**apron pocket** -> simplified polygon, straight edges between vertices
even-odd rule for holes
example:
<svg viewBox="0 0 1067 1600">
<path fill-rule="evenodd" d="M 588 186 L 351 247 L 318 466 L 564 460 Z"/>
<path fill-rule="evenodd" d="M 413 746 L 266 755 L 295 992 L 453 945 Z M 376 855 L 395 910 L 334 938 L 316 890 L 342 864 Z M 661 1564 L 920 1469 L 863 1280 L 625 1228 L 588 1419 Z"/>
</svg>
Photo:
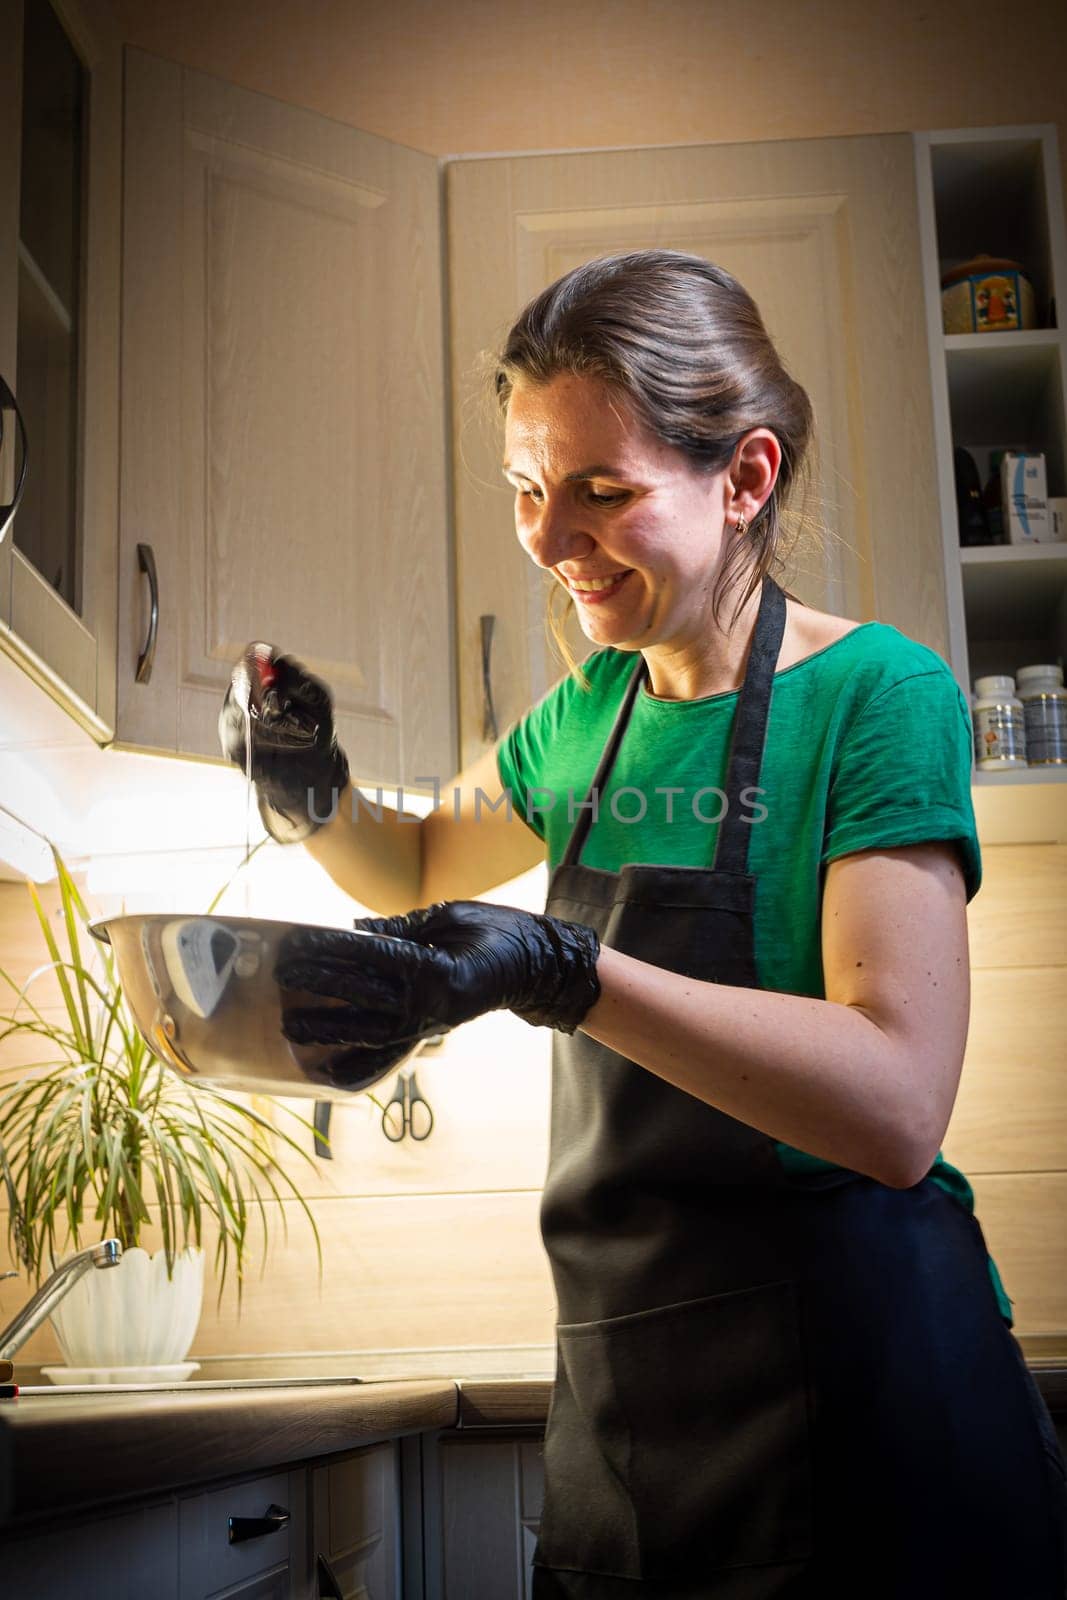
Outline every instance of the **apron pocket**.
<svg viewBox="0 0 1067 1600">
<path fill-rule="evenodd" d="M 541 1561 L 582 1570 L 653 1579 L 687 1578 L 747 1564 L 795 1561 L 811 1554 L 812 1520 L 807 1391 L 796 1286 L 787 1280 L 597 1322 L 559 1326 L 559 1395 L 546 1440 L 546 1513 Z"/>
</svg>

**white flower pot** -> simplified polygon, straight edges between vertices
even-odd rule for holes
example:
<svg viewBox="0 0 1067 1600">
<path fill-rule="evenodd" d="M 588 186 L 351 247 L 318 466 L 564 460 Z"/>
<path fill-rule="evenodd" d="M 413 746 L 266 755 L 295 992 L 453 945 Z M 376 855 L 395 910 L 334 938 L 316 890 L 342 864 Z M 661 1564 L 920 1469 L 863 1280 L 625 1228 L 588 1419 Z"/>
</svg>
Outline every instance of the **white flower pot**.
<svg viewBox="0 0 1067 1600">
<path fill-rule="evenodd" d="M 173 1279 L 168 1279 L 164 1251 L 152 1255 L 140 1248 L 127 1249 L 116 1267 L 90 1269 L 78 1280 L 50 1316 L 67 1366 L 88 1368 L 163 1366 L 183 1362 L 195 1335 L 201 1312 L 204 1271 L 204 1250 L 191 1246 L 175 1257 Z"/>
</svg>

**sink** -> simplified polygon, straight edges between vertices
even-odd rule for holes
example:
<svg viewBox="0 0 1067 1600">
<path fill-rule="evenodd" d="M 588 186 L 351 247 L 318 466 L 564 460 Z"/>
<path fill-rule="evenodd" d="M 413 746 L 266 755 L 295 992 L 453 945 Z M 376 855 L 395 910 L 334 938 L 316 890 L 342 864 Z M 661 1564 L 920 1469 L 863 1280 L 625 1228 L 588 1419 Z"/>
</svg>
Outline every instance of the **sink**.
<svg viewBox="0 0 1067 1600">
<path fill-rule="evenodd" d="M 366 1379 L 354 1376 L 306 1377 L 282 1378 L 248 1378 L 189 1380 L 174 1382 L 98 1384 L 69 1384 L 19 1385 L 19 1396 L 24 1396 L 92 1394 L 169 1392 L 239 1389 L 306 1387 L 330 1385 L 354 1385 L 368 1382 L 403 1381 L 399 1379 Z"/>
<path fill-rule="evenodd" d="M 391 1383 L 429 1381 L 428 1375 L 412 1375 L 409 1371 L 365 1377 L 349 1376 L 189 1380 L 179 1382 L 66 1385 L 19 1385 L 19 1397 L 44 1396 L 97 1395 L 122 1393 L 187 1392 L 368 1385 Z M 552 1373 L 541 1371 L 510 1373 L 493 1372 L 452 1374 L 458 1382 L 552 1382 Z"/>
<path fill-rule="evenodd" d="M 175 1370 L 158 1370 L 155 1381 L 133 1381 L 141 1375 L 127 1370 L 114 1372 L 115 1382 L 54 1384 L 38 1368 L 27 1363 L 25 1384 L 16 1378 L 22 1396 L 134 1393 L 301 1388 L 334 1385 L 348 1386 L 438 1379 L 467 1382 L 502 1380 L 517 1382 L 552 1382 L 556 1368 L 553 1346 L 519 1344 L 508 1346 L 465 1346 L 409 1347 L 279 1353 L 243 1356 L 200 1356 L 202 1377 L 182 1376 Z"/>
</svg>

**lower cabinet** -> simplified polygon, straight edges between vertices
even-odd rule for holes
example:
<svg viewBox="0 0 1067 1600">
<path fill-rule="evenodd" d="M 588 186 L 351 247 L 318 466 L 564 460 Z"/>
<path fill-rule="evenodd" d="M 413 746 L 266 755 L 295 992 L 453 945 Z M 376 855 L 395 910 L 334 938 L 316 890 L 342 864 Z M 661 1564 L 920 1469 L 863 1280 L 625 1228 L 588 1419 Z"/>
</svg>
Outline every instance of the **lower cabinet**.
<svg viewBox="0 0 1067 1600">
<path fill-rule="evenodd" d="M 122 1512 L 66 1519 L 21 1535 L 8 1527 L 0 1537 L 0 1594 L 4 1600 L 141 1600 L 150 1593 L 152 1600 L 402 1600 L 399 1443 L 391 1439 L 344 1455 L 178 1494 Z"/>
<path fill-rule="evenodd" d="M 542 1439 L 528 1434 L 488 1436 L 474 1431 L 423 1439 L 423 1494 L 424 1586 L 421 1592 L 411 1584 L 405 1590 L 405 1600 L 529 1600 L 532 1590 L 532 1564 L 543 1500 Z"/>
<path fill-rule="evenodd" d="M 9 1600 L 117 1600 L 151 1595 L 154 1600 L 178 1600 L 178 1507 L 174 1499 L 114 1515 L 102 1515 L 73 1524 L 63 1522 L 21 1538 L 5 1528 L 0 1551 L 0 1592 Z"/>
<path fill-rule="evenodd" d="M 178 1600 L 213 1600 L 217 1596 L 234 1600 L 303 1600 L 307 1593 L 307 1477 L 305 1469 L 297 1468 L 180 1497 L 178 1504 Z"/>
<path fill-rule="evenodd" d="M 311 1595 L 316 1600 L 402 1600 L 399 1446 L 390 1442 L 311 1468 Z"/>
</svg>

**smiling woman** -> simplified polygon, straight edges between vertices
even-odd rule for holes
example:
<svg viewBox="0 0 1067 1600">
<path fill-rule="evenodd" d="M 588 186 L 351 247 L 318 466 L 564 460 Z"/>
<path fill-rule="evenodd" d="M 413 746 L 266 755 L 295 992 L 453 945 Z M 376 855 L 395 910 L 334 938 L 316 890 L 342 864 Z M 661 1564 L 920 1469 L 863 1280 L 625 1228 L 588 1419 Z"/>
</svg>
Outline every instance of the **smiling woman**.
<svg viewBox="0 0 1067 1600">
<path fill-rule="evenodd" d="M 505 473 L 517 488 L 516 527 L 532 560 L 554 571 L 566 601 L 590 609 L 588 580 L 629 572 L 629 556 L 582 540 L 582 511 L 619 513 L 600 525 L 635 534 L 638 550 L 659 531 L 669 534 L 674 570 L 645 573 L 645 584 L 620 584 L 618 602 L 636 602 L 638 586 L 657 600 L 638 640 L 622 641 L 617 620 L 596 619 L 617 636 L 596 641 L 646 649 L 663 622 L 671 625 L 670 596 L 659 592 L 669 582 L 699 585 L 688 606 L 688 631 L 700 635 L 705 688 L 690 670 L 681 689 L 687 696 L 715 690 L 736 674 L 741 638 L 731 649 L 719 626 L 722 604 L 731 595 L 742 637 L 752 629 L 762 578 L 782 562 L 786 514 L 798 528 L 804 518 L 794 504 L 808 484 L 812 410 L 807 395 L 786 370 L 749 295 L 730 275 L 699 257 L 700 269 L 673 273 L 663 265 L 675 252 L 648 252 L 591 261 L 566 279 L 568 293 L 557 298 L 554 285 L 526 307 L 491 366 L 491 380 L 507 429 Z M 550 605 L 549 621 L 560 654 L 575 669 L 557 606 Z M 652 671 L 654 692 L 671 698 L 664 652 Z M 711 630 L 702 627 L 700 613 L 711 582 Z M 647 281 L 627 278 L 626 263 L 641 263 Z M 592 466 L 570 459 L 577 444 L 598 464 Z M 559 521 L 562 491 L 570 490 L 569 520 Z M 654 257 L 662 263 L 650 292 Z"/>
<path fill-rule="evenodd" d="M 654 693 L 669 699 L 712 693 L 731 670 L 729 641 L 706 623 L 708 582 L 720 578 L 735 533 L 726 515 L 732 509 L 742 525 L 756 520 L 774 486 L 783 452 L 773 431 L 757 427 L 746 434 L 732 477 L 728 466 L 717 472 L 665 442 L 640 420 L 634 407 L 600 377 L 563 372 L 538 383 L 517 376 L 510 387 L 506 415 L 507 473 L 516 486 L 516 527 L 521 544 L 534 562 L 550 571 L 580 609 L 583 630 L 594 643 L 645 652 Z M 591 453 L 616 465 L 573 465 Z"/>
<path fill-rule="evenodd" d="M 970 1011 L 966 905 L 981 886 L 981 862 L 971 802 L 970 712 L 946 662 L 890 625 L 814 613 L 781 589 L 783 516 L 806 469 L 812 408 L 777 356 L 750 295 L 724 270 L 694 255 L 651 250 L 589 261 L 551 285 L 520 313 L 493 368 L 519 541 L 576 612 L 593 650 L 451 785 L 455 798 L 415 827 L 357 828 L 346 807 L 307 839 L 313 854 L 362 901 L 397 915 L 362 920 L 301 967 L 305 1021 L 352 1063 L 497 1008 L 553 1030 L 551 1150 L 540 1218 L 559 1308 L 557 1374 L 544 1452 L 545 1500 L 535 1559 L 535 1600 L 745 1600 L 1062 1594 L 1067 1523 L 1062 1462 L 1011 1332 L 1011 1306 L 984 1244 L 968 1182 L 938 1151 L 958 1085 Z M 541 853 L 552 871 L 544 915 L 465 898 L 505 881 Z M 355 996 L 341 1028 L 327 1002 L 341 991 Z M 373 948 L 373 982 L 358 982 Z"/>
</svg>

